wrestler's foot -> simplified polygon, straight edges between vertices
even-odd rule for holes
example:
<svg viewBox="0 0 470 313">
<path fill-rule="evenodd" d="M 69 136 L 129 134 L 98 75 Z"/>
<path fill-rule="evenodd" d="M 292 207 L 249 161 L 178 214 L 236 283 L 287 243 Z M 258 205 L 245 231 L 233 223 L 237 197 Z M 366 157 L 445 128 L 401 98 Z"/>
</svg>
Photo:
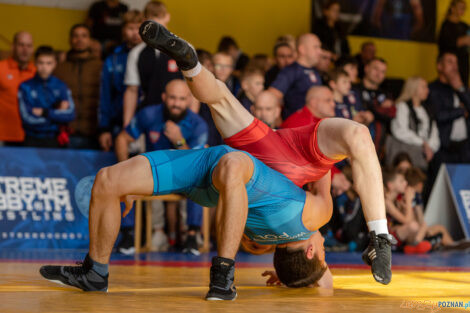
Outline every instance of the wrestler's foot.
<svg viewBox="0 0 470 313">
<path fill-rule="evenodd" d="M 40 274 L 48 280 L 59 284 L 73 286 L 81 289 L 85 291 L 102 291 L 107 292 L 108 288 L 108 275 L 102 276 L 92 269 L 93 264 L 91 259 L 88 254 L 83 262 L 77 262 L 78 266 L 55 266 L 49 265 L 40 267 Z"/>
<path fill-rule="evenodd" d="M 390 283 L 392 275 L 391 268 L 391 247 L 394 240 L 392 236 L 388 234 L 382 234 L 376 235 L 374 231 L 369 232 L 370 240 L 369 245 L 362 255 L 362 258 L 365 263 L 371 266 L 371 271 L 375 280 L 380 283 L 385 284 L 385 285 Z"/>
<path fill-rule="evenodd" d="M 212 265 L 210 271 L 210 287 L 209 291 L 206 296 L 206 300 L 233 300 L 237 297 L 237 293 L 234 284 L 234 271 L 235 269 L 233 260 L 220 257 L 213 257 L 212 261 Z"/>
<path fill-rule="evenodd" d="M 189 43 L 173 34 L 160 24 L 153 21 L 146 21 L 140 26 L 139 33 L 144 42 L 148 45 L 163 52 L 175 60 L 180 69 L 185 71 L 193 69 L 197 65 L 198 61 L 197 55 L 193 47 Z"/>
</svg>

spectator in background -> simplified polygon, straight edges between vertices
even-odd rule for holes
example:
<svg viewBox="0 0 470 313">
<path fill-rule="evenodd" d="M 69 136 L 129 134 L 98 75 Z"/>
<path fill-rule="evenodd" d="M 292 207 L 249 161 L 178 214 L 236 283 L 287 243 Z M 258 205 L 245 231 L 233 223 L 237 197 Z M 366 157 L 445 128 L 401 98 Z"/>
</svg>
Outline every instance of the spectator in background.
<svg viewBox="0 0 470 313">
<path fill-rule="evenodd" d="M 346 56 L 339 58 L 335 63 L 336 68 L 344 70 L 348 74 L 352 84 L 356 84 L 359 82 L 358 77 L 358 64 L 356 59 L 352 57 Z"/>
<path fill-rule="evenodd" d="M 349 55 L 350 51 L 349 45 L 345 34 L 341 30 L 338 22 L 341 8 L 338 0 L 328 0 L 323 7 L 323 18 L 315 20 L 313 27 L 313 33 L 317 35 L 325 49 L 333 53 L 332 57 L 336 60 L 338 58 L 342 56 Z"/>
<path fill-rule="evenodd" d="M 214 54 L 213 58 L 214 68 L 214 74 L 216 78 L 225 83 L 234 96 L 237 96 L 240 89 L 240 82 L 236 77 L 232 75 L 234 70 L 233 59 L 229 54 L 223 52 L 219 52 Z"/>
<path fill-rule="evenodd" d="M 323 83 L 323 84 L 327 85 L 329 80 L 328 72 L 329 73 L 330 72 L 332 65 L 332 59 L 333 55 L 332 52 L 322 48 L 319 60 L 316 66 L 315 67 L 317 70 L 320 76 Z"/>
<path fill-rule="evenodd" d="M 400 96 L 397 100 L 397 109 L 396 116 L 391 123 L 391 133 L 400 143 L 395 145 L 389 140 L 386 157 L 389 165 L 399 151 L 405 151 L 412 157 L 414 165 L 427 170 L 427 165 L 432 159 L 440 144 L 438 131 L 436 123 L 422 104 L 428 98 L 429 90 L 426 81 L 420 77 L 411 77 L 406 82 Z M 404 142 L 406 145 L 399 144 Z"/>
<path fill-rule="evenodd" d="M 121 29 L 124 15 L 128 10 L 128 6 L 117 0 L 101 0 L 93 3 L 89 9 L 86 23 L 91 30 L 91 34 L 92 38 L 96 39 L 101 43 L 104 54 L 105 55 L 111 51 L 111 48 L 117 45 L 121 42 Z"/>
<path fill-rule="evenodd" d="M 271 92 L 267 91 L 262 91 L 256 98 L 255 102 L 251 107 L 251 111 L 254 116 L 266 124 L 273 129 L 276 129 L 279 125 L 281 110 L 281 105 L 279 99 L 274 96 Z"/>
<path fill-rule="evenodd" d="M 31 78 L 35 75 L 36 70 L 31 58 L 34 52 L 33 43 L 33 39 L 30 33 L 26 32 L 18 32 L 13 36 L 12 57 L 0 61 L 0 147 L 2 144 L 10 144 L 17 145 L 24 140 L 24 131 L 22 127 L 17 98 L 19 85 L 23 82 Z"/>
<path fill-rule="evenodd" d="M 271 84 L 276 78 L 280 70 L 287 66 L 291 64 L 295 61 L 295 49 L 289 43 L 285 42 L 280 42 L 275 45 L 273 51 L 274 58 L 276 63 L 266 72 L 265 77 L 265 88 L 268 88 Z"/>
<path fill-rule="evenodd" d="M 74 103 L 70 91 L 62 81 L 52 75 L 57 64 L 54 50 L 49 46 L 41 46 L 36 50 L 35 57 L 35 63 L 37 70 L 36 74 L 33 78 L 22 83 L 19 88 L 18 96 L 20 109 L 20 113 L 26 135 L 24 143 L 25 146 L 57 148 L 67 144 L 67 138 L 60 137 L 58 138 L 61 126 L 70 122 L 75 118 L 75 112 Z"/>
<path fill-rule="evenodd" d="M 262 71 L 256 68 L 247 68 L 243 73 L 241 79 L 241 91 L 237 97 L 241 104 L 249 111 L 253 103 L 258 95 L 263 91 L 264 87 L 264 75 Z"/>
<path fill-rule="evenodd" d="M 175 79 L 168 83 L 162 96 L 163 104 L 146 106 L 139 111 L 128 126 L 120 133 L 116 140 L 116 154 L 119 162 L 129 158 L 128 145 L 144 133 L 146 138 L 146 150 L 150 151 L 170 149 L 195 149 L 204 148 L 207 142 L 208 132 L 206 123 L 202 118 L 188 109 L 192 98 L 191 92 L 183 80 Z M 200 227 L 202 215 L 202 207 L 188 200 L 188 225 L 190 230 L 186 244 L 189 253 L 197 253 L 196 232 Z M 169 201 L 167 208 L 169 239 L 170 244 L 175 244 L 176 238 L 177 203 Z M 164 218 L 161 214 L 156 217 L 155 231 L 152 241 L 153 245 L 159 248 L 166 246 L 166 237 L 163 231 L 164 223 Z"/>
<path fill-rule="evenodd" d="M 335 104 L 333 94 L 329 88 L 324 86 L 313 86 L 308 90 L 305 101 L 306 103 L 303 109 L 297 111 L 282 123 L 281 128 L 292 128 L 305 126 L 319 121 L 320 119 L 335 116 Z"/>
<path fill-rule="evenodd" d="M 182 76 L 174 60 L 170 58 L 165 54 L 148 46 L 143 42 L 136 46 L 129 52 L 126 69 L 124 83 L 126 87 L 123 100 L 123 127 L 127 126 L 134 115 L 137 109 L 150 105 L 163 102 L 161 96 L 168 82 L 174 79 L 180 79 Z M 165 26 L 166 27 L 170 20 L 170 14 L 167 10 L 165 4 L 159 1 L 149 1 L 144 8 L 144 18 L 147 20 L 152 20 Z M 139 90 L 142 94 L 139 100 Z"/>
<path fill-rule="evenodd" d="M 426 233 L 426 225 L 420 225 L 415 218 L 413 207 L 413 200 L 415 196 L 415 190 L 408 187 L 404 175 L 394 170 L 383 170 L 383 177 L 385 192 L 385 202 L 388 220 L 389 220 L 389 231 L 398 240 L 397 247 L 403 249 L 406 254 L 419 253 L 425 253 L 431 250 L 432 247 L 429 241 L 424 240 Z M 401 194 L 402 197 L 399 201 L 398 199 Z"/>
<path fill-rule="evenodd" d="M 330 73 L 330 77 L 329 86 L 333 92 L 333 94 L 335 101 L 335 116 L 353 120 L 367 126 L 374 120 L 373 114 L 369 111 L 364 110 L 361 103 L 358 100 L 351 92 L 351 82 L 348 74 L 343 69 L 336 69 Z"/>
<path fill-rule="evenodd" d="M 365 66 L 371 61 L 375 59 L 376 59 L 376 50 L 377 50 L 375 45 L 374 42 L 369 41 L 362 43 L 360 53 L 356 55 L 356 58 L 358 66 L 358 75 L 360 79 L 363 79 L 365 74 Z"/>
<path fill-rule="evenodd" d="M 208 146 L 215 146 L 223 144 L 223 140 L 216 127 L 214 122 L 208 105 L 204 103 L 200 103 L 199 114 L 206 122 L 208 126 L 208 143 L 207 141 Z M 213 60 L 213 56 L 207 51 L 202 49 L 197 49 L 196 51 L 198 56 L 199 62 L 209 70 L 213 73 L 215 72 Z"/>
<path fill-rule="evenodd" d="M 71 48 L 67 53 L 67 58 L 65 62 L 58 64 L 54 74 L 67 85 L 71 90 L 76 112 L 76 118 L 71 124 L 70 147 L 76 149 L 98 149 L 97 133 L 98 120 L 97 116 L 100 84 L 100 75 L 102 64 L 101 60 L 91 55 L 90 47 L 90 30 L 85 24 L 75 24 L 70 31 L 70 44 Z"/>
<path fill-rule="evenodd" d="M 469 54 L 470 42 L 469 25 L 462 21 L 462 18 L 466 10 L 466 0 L 452 0 L 447 11 L 446 18 L 441 27 L 438 38 L 439 52 L 441 54 L 445 52 L 452 52 L 456 54 L 458 59 L 458 64 L 460 76 L 463 83 L 468 88 L 469 76 Z"/>
<path fill-rule="evenodd" d="M 203 49 L 196 49 L 196 52 L 198 56 L 198 59 L 202 66 L 203 66 L 211 72 L 214 73 L 214 64 L 212 58 L 212 54 L 209 52 Z"/>
<path fill-rule="evenodd" d="M 232 37 L 228 36 L 224 36 L 220 40 L 217 51 L 230 55 L 233 59 L 234 67 L 233 73 L 238 79 L 250 60 L 249 57 L 240 50 L 237 43 Z"/>
<path fill-rule="evenodd" d="M 121 130 L 123 125 L 123 98 L 125 90 L 124 79 L 128 54 L 131 49 L 141 42 L 141 38 L 138 31 L 141 23 L 143 22 L 143 16 L 138 10 L 133 10 L 124 14 L 122 30 L 123 43 L 117 47 L 111 55 L 107 57 L 104 63 L 101 76 L 101 83 L 99 109 L 98 113 L 99 141 L 101 148 L 105 151 L 109 151 L 113 144 L 113 140 Z"/>
<path fill-rule="evenodd" d="M 398 172 L 404 174 L 410 169 L 414 167 L 413 166 L 411 158 L 406 152 L 399 152 L 394 158 L 392 164 L 394 169 Z"/>
<path fill-rule="evenodd" d="M 297 49 L 298 59 L 290 65 L 283 68 L 279 73 L 276 79 L 268 89 L 281 100 L 284 98 L 284 104 L 282 116 L 285 119 L 295 112 L 303 107 L 307 93 L 312 86 L 317 86 L 323 84 L 317 70 L 314 67 L 319 61 L 321 54 L 321 44 L 317 36 L 312 34 L 304 34 L 299 36 L 297 43 Z"/>
<path fill-rule="evenodd" d="M 358 89 L 364 109 L 371 111 L 374 115 L 375 122 L 373 124 L 373 134 L 375 145 L 379 155 L 381 155 L 386 136 L 391 121 L 395 116 L 396 109 L 393 101 L 388 95 L 380 86 L 386 78 L 387 65 L 384 59 L 377 58 L 370 61 L 365 68 L 365 75 Z"/>
<path fill-rule="evenodd" d="M 253 56 L 249 62 L 249 63 L 245 69 L 250 68 L 256 68 L 262 71 L 263 75 L 271 68 L 272 64 L 271 60 L 270 59 L 267 54 L 263 54 L 259 53 Z"/>
<path fill-rule="evenodd" d="M 438 79 L 433 82 L 429 85 L 430 94 L 428 100 L 429 109 L 433 114 L 436 120 L 440 141 L 440 148 L 429 165 L 428 182 L 424 195 L 426 202 L 439 169 L 442 163 L 470 163 L 470 155 L 469 132 L 470 128 L 468 116 L 470 109 L 470 94 L 468 88 L 464 86 L 459 73 L 457 56 L 449 52 L 445 52 L 437 58 L 437 65 Z"/>
</svg>

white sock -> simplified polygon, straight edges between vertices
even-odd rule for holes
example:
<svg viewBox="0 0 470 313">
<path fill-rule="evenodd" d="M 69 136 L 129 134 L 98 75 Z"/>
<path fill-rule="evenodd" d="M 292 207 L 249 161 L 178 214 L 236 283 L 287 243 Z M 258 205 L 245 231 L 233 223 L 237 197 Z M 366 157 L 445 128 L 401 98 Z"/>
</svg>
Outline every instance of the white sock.
<svg viewBox="0 0 470 313">
<path fill-rule="evenodd" d="M 388 230 L 387 221 L 386 219 L 379 219 L 381 220 L 376 220 L 367 222 L 368 227 L 370 232 L 373 231 L 375 231 L 376 235 L 381 234 L 389 234 Z"/>
<path fill-rule="evenodd" d="M 193 77 L 197 75 L 201 72 L 202 68 L 202 66 L 199 61 L 196 66 L 193 68 L 189 70 L 183 70 L 182 72 L 184 76 L 189 78 Z"/>
</svg>

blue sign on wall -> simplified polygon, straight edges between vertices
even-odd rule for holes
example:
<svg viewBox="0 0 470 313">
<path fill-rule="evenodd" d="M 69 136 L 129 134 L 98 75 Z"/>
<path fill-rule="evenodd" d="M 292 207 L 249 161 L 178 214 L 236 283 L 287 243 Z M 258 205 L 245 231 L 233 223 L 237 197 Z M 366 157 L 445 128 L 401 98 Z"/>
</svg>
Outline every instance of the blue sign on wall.
<svg viewBox="0 0 470 313">
<path fill-rule="evenodd" d="M 461 223 L 462 229 L 467 238 L 470 238 L 470 165 L 466 164 L 446 164 L 446 166 L 454 198 L 457 208 L 457 213 Z"/>
<path fill-rule="evenodd" d="M 100 168 L 117 163 L 114 154 L 95 151 L 54 149 L 18 148 L 2 147 L 0 153 L 0 248 L 58 248 L 79 249 L 88 247 L 88 206 L 90 195 L 89 191 L 94 177 Z"/>
</svg>

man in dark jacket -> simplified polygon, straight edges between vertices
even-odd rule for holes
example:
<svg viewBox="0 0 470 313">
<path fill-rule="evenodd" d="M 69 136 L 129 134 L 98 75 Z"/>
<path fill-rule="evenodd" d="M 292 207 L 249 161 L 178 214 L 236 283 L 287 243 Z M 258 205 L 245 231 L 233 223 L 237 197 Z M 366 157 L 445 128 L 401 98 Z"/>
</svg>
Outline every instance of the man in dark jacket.
<svg viewBox="0 0 470 313">
<path fill-rule="evenodd" d="M 442 163 L 466 163 L 470 162 L 470 145 L 468 140 L 470 127 L 469 123 L 468 114 L 470 110 L 470 92 L 464 85 L 459 74 L 457 56 L 453 53 L 445 52 L 439 55 L 437 62 L 438 79 L 429 85 L 430 93 L 428 100 L 428 108 L 432 113 L 437 123 L 440 137 L 441 146 L 430 165 L 431 175 L 431 179 L 436 176 L 439 168 Z"/>
<path fill-rule="evenodd" d="M 70 33 L 70 41 L 71 49 L 67 54 L 67 58 L 65 62 L 59 64 L 55 72 L 55 76 L 64 81 L 71 90 L 76 109 L 76 119 L 71 124 L 70 148 L 79 149 L 98 149 L 97 132 L 98 119 L 97 118 L 101 70 L 102 66 L 102 62 L 91 54 L 90 47 L 91 40 L 89 28 L 83 24 L 77 24 L 72 27 Z"/>
</svg>

